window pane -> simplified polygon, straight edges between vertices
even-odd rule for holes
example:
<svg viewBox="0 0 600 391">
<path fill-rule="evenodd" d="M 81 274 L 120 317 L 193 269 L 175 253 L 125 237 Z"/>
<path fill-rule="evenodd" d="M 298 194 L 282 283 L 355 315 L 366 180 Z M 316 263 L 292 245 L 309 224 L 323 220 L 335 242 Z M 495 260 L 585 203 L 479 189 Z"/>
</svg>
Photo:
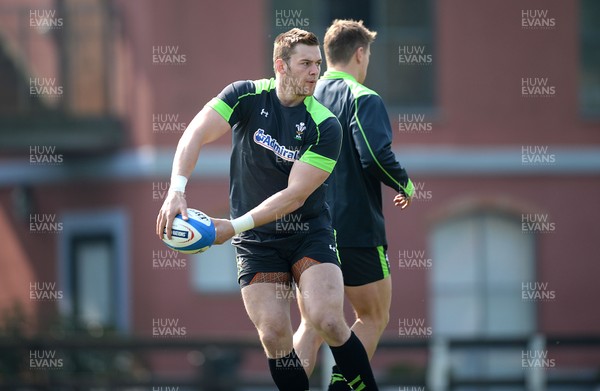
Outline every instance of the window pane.
<svg viewBox="0 0 600 391">
<path fill-rule="evenodd" d="M 192 261 L 192 271 L 193 285 L 198 291 L 212 293 L 217 293 L 236 292 L 239 290 L 237 282 L 237 273 L 235 251 L 230 242 L 223 243 L 225 244 L 212 246 L 210 249 L 203 253 L 193 256 Z"/>
<path fill-rule="evenodd" d="M 493 287 L 507 284 L 512 287 L 516 285 L 519 290 L 523 281 L 532 281 L 534 272 L 533 263 L 529 261 L 534 257 L 534 243 L 530 235 L 523 234 L 519 221 L 509 219 L 503 216 L 488 215 L 485 220 L 485 238 L 486 246 L 484 246 L 485 256 L 487 260 L 486 277 L 489 284 Z"/>
<path fill-rule="evenodd" d="M 535 328 L 535 302 L 522 300 L 521 290 L 523 281 L 534 281 L 534 247 L 533 236 L 523 234 L 518 220 L 494 213 L 483 213 L 450 220 L 438 225 L 432 234 L 433 258 L 432 278 L 434 302 L 433 307 L 434 329 L 443 335 L 522 335 L 530 333 Z"/>
<path fill-rule="evenodd" d="M 431 25 L 431 12 L 430 7 L 432 3 L 428 0 L 404 0 L 400 1 L 396 0 L 385 0 L 386 12 L 386 22 L 389 26 L 412 27 L 423 28 Z"/>
<path fill-rule="evenodd" d="M 433 303 L 433 334 L 441 336 L 471 336 L 479 331 L 480 327 L 477 295 L 472 291 L 463 293 L 446 293 L 442 295 L 437 295 Z"/>
<path fill-rule="evenodd" d="M 436 228 L 433 235 L 433 248 L 432 259 L 434 260 L 433 275 L 433 283 L 435 288 L 444 288 L 448 286 L 462 286 L 462 284 L 468 284 L 468 289 L 473 289 L 477 278 L 476 272 L 477 252 L 477 227 L 476 220 L 472 219 L 464 219 L 447 222 Z"/>
<path fill-rule="evenodd" d="M 498 292 L 494 290 L 487 296 L 485 305 L 488 310 L 486 312 L 486 335 L 517 335 L 519 336 L 526 335 L 532 331 L 535 324 L 535 304 L 531 301 L 523 301 L 521 298 L 521 289 L 520 285 L 509 292 Z"/>
<path fill-rule="evenodd" d="M 104 325 L 112 325 L 114 321 L 112 301 L 111 255 L 112 251 L 110 240 L 89 240 L 81 239 L 76 242 L 74 255 L 76 264 L 77 307 L 76 311 L 79 319 L 85 324 Z"/>
<path fill-rule="evenodd" d="M 580 69 L 580 105 L 582 113 L 587 116 L 600 117 L 600 22 L 600 3 L 596 0 L 581 0 L 580 25 L 581 42 Z"/>
</svg>

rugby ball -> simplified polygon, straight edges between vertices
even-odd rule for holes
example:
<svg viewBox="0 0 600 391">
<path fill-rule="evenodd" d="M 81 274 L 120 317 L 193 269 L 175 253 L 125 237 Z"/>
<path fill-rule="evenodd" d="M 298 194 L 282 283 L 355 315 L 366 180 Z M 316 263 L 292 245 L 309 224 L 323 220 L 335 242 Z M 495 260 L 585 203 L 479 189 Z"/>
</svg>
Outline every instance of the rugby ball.
<svg viewBox="0 0 600 391">
<path fill-rule="evenodd" d="M 216 229 L 211 219 L 204 213 L 196 209 L 188 208 L 187 211 L 189 220 L 183 220 L 181 213 L 175 217 L 172 228 L 171 239 L 167 239 L 166 227 L 163 236 L 163 242 L 170 248 L 185 254 L 192 254 L 206 251 L 214 243 L 216 235 Z"/>
</svg>

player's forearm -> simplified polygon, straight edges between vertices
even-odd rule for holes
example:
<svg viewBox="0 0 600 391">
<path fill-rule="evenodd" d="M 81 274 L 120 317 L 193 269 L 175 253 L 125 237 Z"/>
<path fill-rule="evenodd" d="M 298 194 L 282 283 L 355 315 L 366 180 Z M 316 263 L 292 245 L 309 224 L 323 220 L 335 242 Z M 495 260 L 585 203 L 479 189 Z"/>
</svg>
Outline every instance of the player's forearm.
<svg viewBox="0 0 600 391">
<path fill-rule="evenodd" d="M 174 157 L 171 178 L 177 175 L 181 175 L 187 178 L 191 176 L 198 159 L 201 147 L 200 145 L 195 145 L 188 140 L 188 139 L 181 138 Z"/>
<path fill-rule="evenodd" d="M 272 222 L 285 215 L 293 212 L 300 208 L 308 198 L 301 195 L 295 194 L 288 188 L 274 194 L 249 212 L 253 219 L 256 227 Z"/>
</svg>

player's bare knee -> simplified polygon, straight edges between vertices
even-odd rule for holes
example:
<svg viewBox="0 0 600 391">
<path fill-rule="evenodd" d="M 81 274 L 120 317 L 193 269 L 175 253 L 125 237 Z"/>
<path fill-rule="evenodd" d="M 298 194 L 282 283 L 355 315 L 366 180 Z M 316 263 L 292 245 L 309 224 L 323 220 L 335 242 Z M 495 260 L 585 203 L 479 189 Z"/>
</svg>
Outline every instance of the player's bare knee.
<svg viewBox="0 0 600 391">
<path fill-rule="evenodd" d="M 292 335 L 290 331 L 286 327 L 279 325 L 275 322 L 272 322 L 261 325 L 259 329 L 259 334 L 262 344 L 269 353 L 276 354 L 272 352 L 284 349 L 286 344 L 291 344 Z"/>
<path fill-rule="evenodd" d="M 318 333 L 326 340 L 339 340 L 344 338 L 346 333 L 347 333 L 348 327 L 343 318 L 336 316 L 332 314 L 325 314 L 313 320 L 313 325 Z"/>
</svg>

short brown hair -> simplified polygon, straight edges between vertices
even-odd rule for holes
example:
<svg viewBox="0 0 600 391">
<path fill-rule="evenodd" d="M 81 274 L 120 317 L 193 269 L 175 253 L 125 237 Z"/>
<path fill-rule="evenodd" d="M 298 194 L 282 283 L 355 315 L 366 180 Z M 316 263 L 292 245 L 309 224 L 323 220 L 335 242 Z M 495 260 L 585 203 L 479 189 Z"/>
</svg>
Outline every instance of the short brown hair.
<svg viewBox="0 0 600 391">
<path fill-rule="evenodd" d="M 279 34 L 276 38 L 274 42 L 273 59 L 273 63 L 275 63 L 276 59 L 280 58 L 285 61 L 289 60 L 292 55 L 297 44 L 304 44 L 310 46 L 319 46 L 319 40 L 315 34 L 298 28 L 294 28 L 286 32 Z"/>
<path fill-rule="evenodd" d="M 363 25 L 363 21 L 346 20 L 335 19 L 325 33 L 324 46 L 326 59 L 328 64 L 347 64 L 358 47 L 368 47 L 375 39 L 377 33 L 368 29 Z"/>
</svg>

